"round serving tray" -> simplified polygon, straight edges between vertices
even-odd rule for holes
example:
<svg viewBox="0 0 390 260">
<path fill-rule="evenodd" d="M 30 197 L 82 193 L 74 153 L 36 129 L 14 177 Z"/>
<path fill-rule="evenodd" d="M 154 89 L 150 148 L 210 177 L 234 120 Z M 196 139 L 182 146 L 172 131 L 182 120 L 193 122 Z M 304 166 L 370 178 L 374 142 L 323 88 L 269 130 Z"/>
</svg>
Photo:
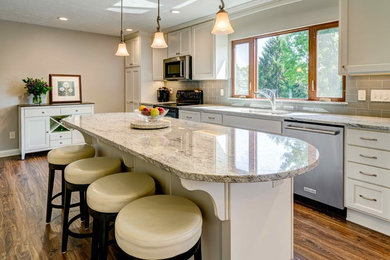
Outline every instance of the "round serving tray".
<svg viewBox="0 0 390 260">
<path fill-rule="evenodd" d="M 166 128 L 171 126 L 171 122 L 167 120 L 160 119 L 160 120 L 153 122 L 147 122 L 139 120 L 140 121 L 135 121 L 131 122 L 131 128 L 136 129 L 149 130 Z"/>
</svg>

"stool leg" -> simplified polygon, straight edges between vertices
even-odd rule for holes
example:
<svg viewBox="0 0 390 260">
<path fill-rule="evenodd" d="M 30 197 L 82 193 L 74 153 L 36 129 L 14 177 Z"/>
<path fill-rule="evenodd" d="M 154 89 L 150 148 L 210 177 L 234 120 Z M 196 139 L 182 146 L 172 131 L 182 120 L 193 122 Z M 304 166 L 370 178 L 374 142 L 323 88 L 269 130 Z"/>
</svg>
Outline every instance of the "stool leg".
<svg viewBox="0 0 390 260">
<path fill-rule="evenodd" d="M 62 204 L 62 208 L 64 208 L 65 202 L 64 204 L 65 200 L 65 179 L 64 177 L 65 173 L 63 168 L 61 171 L 61 177 L 62 181 L 61 184 L 61 188 L 62 196 L 61 194 Z"/>
<path fill-rule="evenodd" d="M 47 203 L 46 219 L 46 223 L 50 223 L 51 219 L 52 211 L 52 197 L 54 182 L 54 178 L 55 170 L 51 168 L 49 168 L 48 184 Z"/>
<path fill-rule="evenodd" d="M 202 252 L 201 247 L 201 243 L 199 240 L 199 246 L 197 251 L 195 252 L 194 256 L 194 260 L 202 260 L 202 254 L 201 250 Z"/>
<path fill-rule="evenodd" d="M 109 221 L 104 217 L 102 217 L 99 221 L 99 246 L 98 244 L 99 250 L 99 259 L 103 259 L 106 260 L 107 258 L 107 249 L 108 243 L 109 225 Z"/>
<path fill-rule="evenodd" d="M 80 205 L 79 207 L 81 215 L 81 221 L 84 222 L 85 220 L 85 211 L 84 213 L 85 209 L 85 199 L 83 191 L 79 191 Z"/>
<path fill-rule="evenodd" d="M 99 222 L 98 218 L 93 218 L 93 233 L 92 240 L 91 255 L 91 259 L 94 260 L 98 259 L 98 252 L 99 228 Z"/>
<path fill-rule="evenodd" d="M 68 232 L 69 226 L 68 222 L 69 220 L 69 214 L 71 199 L 72 191 L 66 188 L 65 189 L 65 203 L 63 219 L 62 239 L 62 251 L 64 254 L 67 250 L 68 236 L 69 236 Z"/>
</svg>

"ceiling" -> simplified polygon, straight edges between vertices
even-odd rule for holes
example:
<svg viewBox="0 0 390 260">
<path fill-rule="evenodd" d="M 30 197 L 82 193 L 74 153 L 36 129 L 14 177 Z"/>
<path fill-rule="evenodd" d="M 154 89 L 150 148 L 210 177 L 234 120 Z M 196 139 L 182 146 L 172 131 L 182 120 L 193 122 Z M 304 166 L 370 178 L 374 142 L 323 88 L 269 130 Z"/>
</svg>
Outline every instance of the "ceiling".
<svg viewBox="0 0 390 260">
<path fill-rule="evenodd" d="M 0 20 L 6 20 L 46 26 L 90 32 L 111 35 L 119 35 L 120 17 L 120 0 L 0 0 Z M 196 19 L 212 15 L 218 11 L 219 0 L 160 0 L 161 7 L 162 29 L 170 27 Z M 135 31 L 139 31 L 153 32 L 156 26 L 157 4 L 157 0 L 123 0 L 124 4 L 124 28 L 131 28 Z M 280 0 L 225 0 L 226 9 L 233 11 L 242 7 L 248 8 L 279 1 Z M 56 17 L 67 17 L 69 21 L 60 21 Z M 180 14 L 171 14 L 172 9 L 180 10 Z"/>
</svg>

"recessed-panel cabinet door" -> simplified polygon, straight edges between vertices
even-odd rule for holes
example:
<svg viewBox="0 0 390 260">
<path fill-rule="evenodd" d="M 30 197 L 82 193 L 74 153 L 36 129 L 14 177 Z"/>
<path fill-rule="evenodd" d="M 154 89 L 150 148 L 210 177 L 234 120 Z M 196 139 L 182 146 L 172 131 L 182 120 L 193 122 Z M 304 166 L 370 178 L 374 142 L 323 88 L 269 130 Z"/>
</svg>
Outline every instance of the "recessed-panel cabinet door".
<svg viewBox="0 0 390 260">
<path fill-rule="evenodd" d="M 187 28 L 180 31 L 180 56 L 186 55 L 190 55 L 191 53 L 191 28 Z"/>
<path fill-rule="evenodd" d="M 126 76 L 125 81 L 126 87 L 125 92 L 126 90 L 126 101 L 133 101 L 134 97 L 133 87 L 134 77 L 133 69 L 127 69 L 126 72 Z"/>
<path fill-rule="evenodd" d="M 172 57 L 179 56 L 180 54 L 180 31 L 176 31 L 178 32 L 173 32 L 168 34 L 168 57 Z"/>
<path fill-rule="evenodd" d="M 133 93 L 134 95 L 133 100 L 135 103 L 140 102 L 141 91 L 140 86 L 141 75 L 140 74 L 140 70 L 138 67 L 137 69 L 133 69 Z"/>
<path fill-rule="evenodd" d="M 26 150 L 33 150 L 40 149 L 49 148 L 50 144 L 49 143 L 50 121 L 50 117 L 33 117 L 31 118 L 25 118 L 25 123 L 26 129 L 25 133 L 26 137 L 25 140 Z"/>
</svg>

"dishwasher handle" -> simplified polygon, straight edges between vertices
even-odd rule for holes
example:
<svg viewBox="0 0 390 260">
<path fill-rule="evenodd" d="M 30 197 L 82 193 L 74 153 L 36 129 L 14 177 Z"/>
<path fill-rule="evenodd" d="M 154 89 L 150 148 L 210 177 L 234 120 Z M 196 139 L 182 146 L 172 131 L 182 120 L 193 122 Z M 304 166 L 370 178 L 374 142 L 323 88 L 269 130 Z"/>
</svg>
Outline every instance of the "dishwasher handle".
<svg viewBox="0 0 390 260">
<path fill-rule="evenodd" d="M 316 133 L 322 134 L 335 135 L 339 134 L 339 131 L 323 130 L 324 129 L 311 128 L 296 126 L 292 125 L 288 125 L 283 128 L 287 129 L 301 131 Z"/>
</svg>

